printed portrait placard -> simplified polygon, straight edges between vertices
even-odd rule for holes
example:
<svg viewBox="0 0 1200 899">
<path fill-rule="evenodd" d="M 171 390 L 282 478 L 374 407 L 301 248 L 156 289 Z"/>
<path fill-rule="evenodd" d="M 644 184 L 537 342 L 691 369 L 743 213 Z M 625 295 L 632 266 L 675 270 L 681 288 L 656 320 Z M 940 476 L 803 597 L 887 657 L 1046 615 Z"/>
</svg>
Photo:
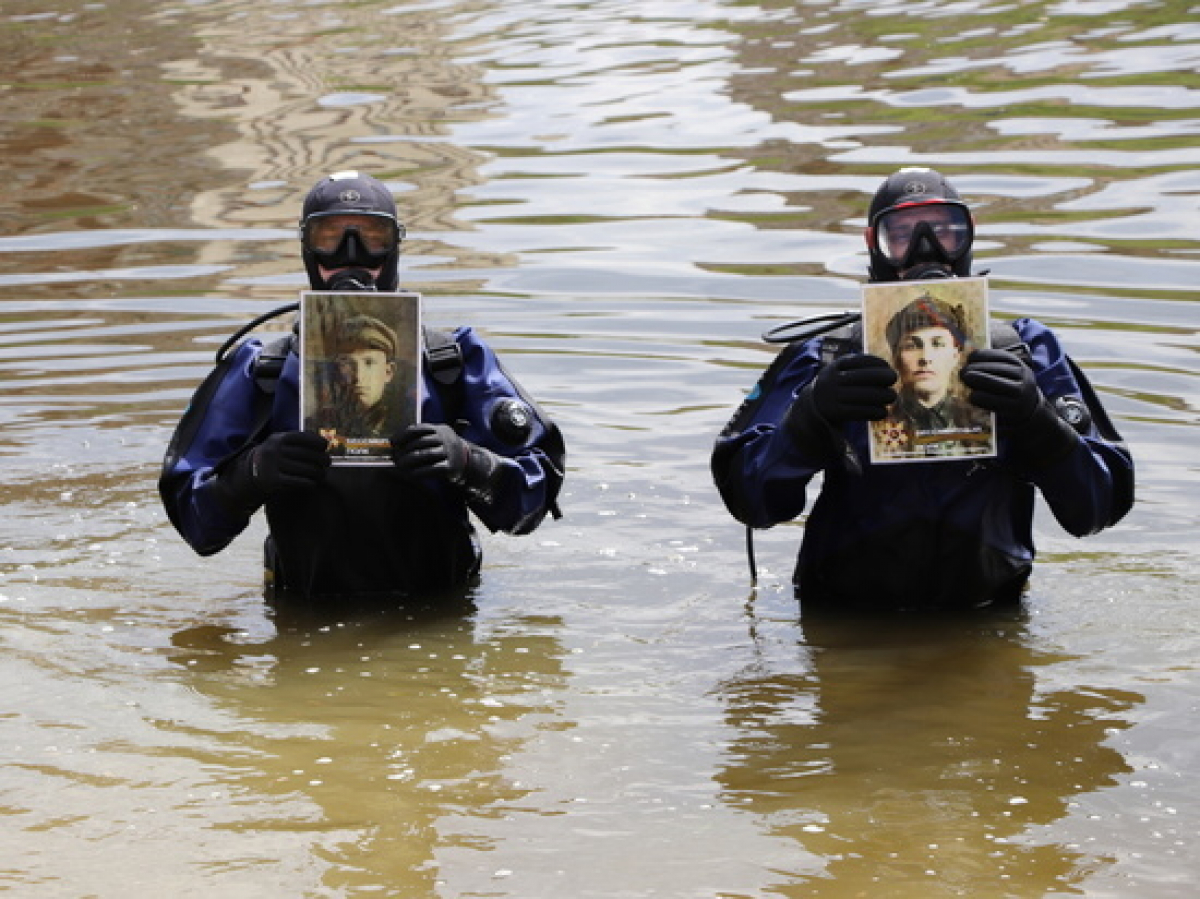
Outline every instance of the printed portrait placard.
<svg viewBox="0 0 1200 899">
<path fill-rule="evenodd" d="M 421 296 L 414 292 L 348 292 L 306 291 L 301 294 L 301 405 L 300 416 L 304 429 L 319 433 L 328 439 L 334 465 L 391 465 L 390 436 L 419 418 Z"/>
<path fill-rule="evenodd" d="M 958 373 L 971 351 L 989 347 L 987 281 L 983 278 L 951 278 L 864 285 L 862 297 L 864 351 L 885 359 L 901 376 L 895 387 L 899 396 L 885 420 L 870 423 L 870 457 L 873 464 L 945 460 L 996 456 L 995 415 L 970 404 Z"/>
</svg>

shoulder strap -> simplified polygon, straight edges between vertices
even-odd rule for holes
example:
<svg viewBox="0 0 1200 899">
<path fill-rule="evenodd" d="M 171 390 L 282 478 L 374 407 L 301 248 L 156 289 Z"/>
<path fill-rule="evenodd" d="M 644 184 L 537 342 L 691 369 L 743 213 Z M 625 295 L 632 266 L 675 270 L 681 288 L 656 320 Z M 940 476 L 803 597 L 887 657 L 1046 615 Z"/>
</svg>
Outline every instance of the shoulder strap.
<svg viewBox="0 0 1200 899">
<path fill-rule="evenodd" d="M 283 367 L 288 355 L 295 349 L 296 337 L 293 332 L 265 343 L 254 363 L 254 376 L 256 384 L 264 394 L 273 395 Z"/>
<path fill-rule="evenodd" d="M 835 359 L 849 353 L 862 351 L 862 328 L 860 319 L 824 333 L 820 350 L 820 360 L 822 365 L 827 365 Z"/>
<path fill-rule="evenodd" d="M 431 375 L 438 389 L 438 394 L 443 406 L 446 420 L 452 424 L 458 419 L 465 402 L 462 389 L 462 377 L 464 369 L 463 351 L 451 332 L 423 327 L 423 354 Z"/>
<path fill-rule="evenodd" d="M 1031 365 L 1032 357 L 1030 350 L 1010 322 L 992 320 L 989 325 L 989 335 L 991 347 L 995 349 L 1005 350 L 1014 353 L 1027 365 Z"/>
<path fill-rule="evenodd" d="M 440 385 L 449 386 L 457 383 L 461 378 L 464 366 L 462 349 L 451 332 L 427 328 L 423 328 L 424 344 L 423 352 L 434 380 Z"/>
</svg>

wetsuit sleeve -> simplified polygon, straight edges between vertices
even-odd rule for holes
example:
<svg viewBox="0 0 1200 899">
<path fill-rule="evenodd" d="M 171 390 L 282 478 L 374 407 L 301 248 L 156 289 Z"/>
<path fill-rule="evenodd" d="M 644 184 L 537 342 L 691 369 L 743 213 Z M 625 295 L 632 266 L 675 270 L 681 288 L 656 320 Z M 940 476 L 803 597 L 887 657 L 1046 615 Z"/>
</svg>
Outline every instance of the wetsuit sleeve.
<svg viewBox="0 0 1200 899">
<path fill-rule="evenodd" d="M 1039 388 L 1052 403 L 1062 400 L 1088 412 L 1075 427 L 1080 439 L 1069 453 L 1044 465 L 1026 459 L 1018 463 L 1021 474 L 1039 489 L 1059 523 L 1071 534 L 1082 537 L 1117 523 L 1131 508 L 1134 496 L 1134 468 L 1132 456 L 1115 430 L 1083 374 L 1066 355 L 1056 335 L 1048 328 L 1033 319 L 1020 319 L 1013 325 L 1030 352 L 1031 362 Z M 1000 448 L 1001 462 L 1014 457 L 1002 435 Z"/>
<path fill-rule="evenodd" d="M 256 398 L 258 390 L 253 377 L 253 364 L 261 348 L 259 340 L 245 342 L 214 370 L 196 392 L 175 433 L 168 449 L 159 483 L 160 495 L 170 520 L 187 543 L 200 555 L 212 555 L 227 546 L 248 525 L 249 517 L 243 512 L 234 512 L 221 503 L 213 489 L 218 467 L 244 449 L 256 423 Z"/>
<path fill-rule="evenodd" d="M 781 424 L 787 411 L 800 391 L 815 378 L 819 367 L 821 339 L 816 339 L 796 348 L 786 348 L 767 370 L 717 439 L 712 455 L 711 464 L 715 483 L 727 508 L 736 519 L 749 526 L 763 528 L 795 518 L 805 509 L 807 484 L 825 463 L 805 456 Z"/>
<path fill-rule="evenodd" d="M 459 419 L 467 424 L 459 431 L 464 438 L 495 453 L 499 460 L 500 469 L 488 494 L 468 493 L 468 505 L 486 528 L 520 535 L 533 531 L 550 511 L 557 515 L 556 501 L 564 478 L 565 446 L 561 432 L 504 368 L 491 348 L 468 327 L 456 331 L 455 337 L 463 352 L 463 371 L 460 385 L 462 409 Z M 516 400 L 528 410 L 530 418 L 528 434 L 519 436 L 500 434 L 495 424 L 497 406 L 507 400 Z"/>
</svg>

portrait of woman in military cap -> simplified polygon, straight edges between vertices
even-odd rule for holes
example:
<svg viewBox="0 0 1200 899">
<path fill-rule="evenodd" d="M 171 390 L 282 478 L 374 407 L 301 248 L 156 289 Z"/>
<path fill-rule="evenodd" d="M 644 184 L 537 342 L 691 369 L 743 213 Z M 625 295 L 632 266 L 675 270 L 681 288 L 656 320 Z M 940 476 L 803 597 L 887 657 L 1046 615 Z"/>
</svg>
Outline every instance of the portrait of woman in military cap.
<svg viewBox="0 0 1200 899">
<path fill-rule="evenodd" d="M 982 278 L 945 280 L 866 286 L 864 290 L 864 335 L 867 351 L 887 360 L 899 376 L 896 388 L 898 396 L 885 419 L 871 423 L 872 461 L 880 463 L 996 455 L 992 414 L 971 404 L 959 375 L 963 362 L 973 350 L 988 347 L 986 288 Z"/>
</svg>

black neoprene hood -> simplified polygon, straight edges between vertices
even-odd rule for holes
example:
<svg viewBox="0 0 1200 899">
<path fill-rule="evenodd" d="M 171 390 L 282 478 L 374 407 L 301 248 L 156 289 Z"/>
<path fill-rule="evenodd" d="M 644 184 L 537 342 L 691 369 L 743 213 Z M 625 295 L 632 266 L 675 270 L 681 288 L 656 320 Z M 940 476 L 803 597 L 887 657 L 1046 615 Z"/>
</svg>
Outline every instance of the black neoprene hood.
<svg viewBox="0 0 1200 899">
<path fill-rule="evenodd" d="M 872 282 L 900 281 L 900 273 L 881 251 L 872 230 L 878 214 L 897 206 L 942 200 L 962 203 L 961 196 L 944 175 L 933 168 L 901 168 L 889 176 L 877 190 L 871 202 L 868 213 L 868 248 L 870 255 L 869 277 Z M 966 278 L 971 273 L 972 255 L 969 249 L 952 265 L 953 275 Z"/>
<path fill-rule="evenodd" d="M 301 232 L 307 219 L 313 215 L 364 213 L 387 216 L 398 222 L 396 203 L 388 188 L 372 176 L 354 171 L 335 172 L 321 180 L 308 193 L 303 204 L 300 222 Z M 394 251 L 389 253 L 375 282 L 377 289 L 385 291 L 395 290 L 398 284 L 399 243 Z M 302 256 L 312 289 L 328 290 L 329 284 L 321 277 L 318 260 L 302 243 Z"/>
</svg>

